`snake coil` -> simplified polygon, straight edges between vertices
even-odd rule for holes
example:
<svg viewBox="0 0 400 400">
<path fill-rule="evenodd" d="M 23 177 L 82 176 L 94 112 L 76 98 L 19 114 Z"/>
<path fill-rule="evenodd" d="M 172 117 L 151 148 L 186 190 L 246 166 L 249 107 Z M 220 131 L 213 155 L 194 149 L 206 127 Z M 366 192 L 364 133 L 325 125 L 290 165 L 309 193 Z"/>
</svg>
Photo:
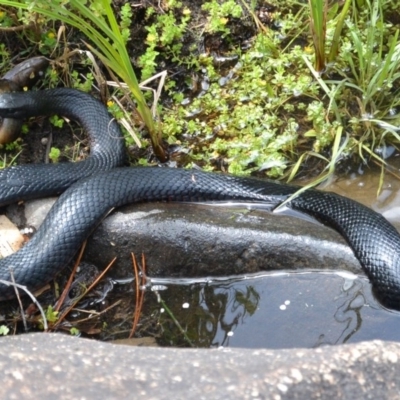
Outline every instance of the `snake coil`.
<svg viewBox="0 0 400 400">
<path fill-rule="evenodd" d="M 124 151 L 122 137 L 117 124 L 111 118 L 102 104 L 87 94 L 72 89 L 56 89 L 40 92 L 0 94 L 0 116 L 19 118 L 35 115 L 56 113 L 78 120 L 90 135 L 92 142 L 91 155 L 87 160 L 75 163 L 13 167 L 0 171 L 0 204 L 4 205 L 14 201 L 60 193 L 70 186 L 60 197 L 31 241 L 18 252 L 0 261 L 0 279 L 10 280 L 10 266 L 16 282 L 35 289 L 47 282 L 73 258 L 82 242 L 88 237 L 98 223 L 111 209 L 127 204 L 155 201 L 223 201 L 232 200 L 261 203 L 266 202 L 277 206 L 298 190 L 298 187 L 252 178 L 243 178 L 194 170 L 149 167 L 117 168 L 124 163 Z M 341 233 L 350 245 L 365 271 L 381 301 L 388 307 L 400 309 L 400 236 L 396 230 L 385 218 L 368 208 L 354 201 L 332 193 L 309 190 L 302 193 L 289 203 L 289 207 L 313 216 Z M 0 286 L 0 298 L 13 297 L 13 289 Z"/>
</svg>

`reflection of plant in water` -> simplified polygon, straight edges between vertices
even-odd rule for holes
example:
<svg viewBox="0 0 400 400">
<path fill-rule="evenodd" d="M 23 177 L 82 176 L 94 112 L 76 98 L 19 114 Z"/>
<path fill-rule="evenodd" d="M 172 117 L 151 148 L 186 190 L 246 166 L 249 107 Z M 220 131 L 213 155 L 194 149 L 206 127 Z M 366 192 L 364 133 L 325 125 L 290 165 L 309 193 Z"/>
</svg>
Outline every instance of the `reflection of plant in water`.
<svg viewBox="0 0 400 400">
<path fill-rule="evenodd" d="M 259 293 L 251 286 L 241 284 L 236 281 L 229 284 L 215 284 L 198 283 L 188 286 L 174 287 L 174 297 L 167 300 L 168 306 L 175 318 L 183 329 L 193 345 L 201 347 L 215 347 L 228 345 L 230 334 L 239 323 L 243 323 L 246 316 L 251 316 L 256 312 L 260 298 Z M 187 341 L 183 338 L 181 333 L 174 322 L 167 315 L 163 314 L 160 320 L 163 330 L 163 341 L 175 345 L 187 345 Z M 172 300 L 186 298 L 190 306 L 186 311 L 178 301 L 174 303 Z"/>
<path fill-rule="evenodd" d="M 346 323 L 345 329 L 342 332 L 341 336 L 337 340 L 335 344 L 348 342 L 349 339 L 361 329 L 362 323 L 361 309 L 362 309 L 365 303 L 365 298 L 362 292 L 362 288 L 360 286 L 360 291 L 355 292 L 354 296 L 343 304 L 338 310 L 335 314 L 335 321 Z"/>
<path fill-rule="evenodd" d="M 222 293 L 215 294 L 213 289 L 204 284 L 192 284 L 194 285 L 184 286 L 174 285 L 174 293 L 173 297 L 164 294 L 163 298 L 169 309 L 184 331 L 194 346 L 203 347 L 211 347 L 213 338 L 215 337 L 218 327 L 218 322 L 220 314 L 225 310 L 227 303 L 227 296 Z M 159 321 L 163 332 L 161 340 L 165 344 L 177 346 L 187 346 L 187 342 L 176 325 L 173 319 L 164 313 L 160 315 Z M 189 305 L 189 309 L 183 309 L 181 302 L 184 298 Z"/>
<path fill-rule="evenodd" d="M 250 316 L 254 314 L 257 309 L 258 304 L 260 299 L 260 295 L 259 294 L 252 286 L 248 286 L 247 288 L 246 286 L 246 294 L 238 290 L 236 292 L 236 299 L 237 307 L 243 306 L 242 307 L 244 308 L 245 312 L 243 315 L 244 318 L 246 311 Z"/>
<path fill-rule="evenodd" d="M 363 321 L 361 313 L 363 307 L 367 302 L 363 290 L 362 282 L 354 281 L 351 287 L 345 291 L 345 301 L 338 307 L 334 316 L 335 321 L 341 324 L 344 324 L 344 328 L 337 340 L 329 341 L 325 339 L 324 335 L 320 336 L 317 343 L 312 347 L 319 347 L 328 344 L 340 344 L 347 343 L 356 333 L 360 331 Z"/>
</svg>

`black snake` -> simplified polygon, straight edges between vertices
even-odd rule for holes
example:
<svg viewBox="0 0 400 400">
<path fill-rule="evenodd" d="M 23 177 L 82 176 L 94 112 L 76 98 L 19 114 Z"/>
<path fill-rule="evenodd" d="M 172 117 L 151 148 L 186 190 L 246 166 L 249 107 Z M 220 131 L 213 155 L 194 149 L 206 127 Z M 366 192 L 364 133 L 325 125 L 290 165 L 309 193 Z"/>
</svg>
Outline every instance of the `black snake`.
<svg viewBox="0 0 400 400">
<path fill-rule="evenodd" d="M 137 202 L 164 201 L 221 201 L 232 200 L 250 202 L 266 202 L 278 205 L 298 190 L 298 187 L 252 178 L 244 178 L 215 173 L 168 168 L 146 167 L 118 168 L 124 163 L 124 147 L 121 132 L 102 104 L 87 94 L 72 89 L 54 89 L 38 92 L 0 94 L 0 117 L 19 118 L 40 114 L 59 114 L 79 121 L 89 134 L 92 142 L 91 155 L 87 160 L 76 163 L 19 166 L 0 170 L 0 204 L 4 205 L 15 201 L 60 193 L 67 189 L 60 197 L 31 241 L 15 254 L 0 260 L 0 279 L 9 280 L 11 267 L 16 281 L 34 290 L 48 281 L 73 258 L 82 242 L 93 230 L 98 223 L 112 208 Z M 396 230 L 385 218 L 359 203 L 333 193 L 308 190 L 289 202 L 288 207 L 311 215 L 337 230 L 345 237 L 363 267 L 380 299 L 387 306 L 400 309 L 400 236 Z M 13 297 L 13 289 L 1 285 L 0 298 Z"/>
</svg>

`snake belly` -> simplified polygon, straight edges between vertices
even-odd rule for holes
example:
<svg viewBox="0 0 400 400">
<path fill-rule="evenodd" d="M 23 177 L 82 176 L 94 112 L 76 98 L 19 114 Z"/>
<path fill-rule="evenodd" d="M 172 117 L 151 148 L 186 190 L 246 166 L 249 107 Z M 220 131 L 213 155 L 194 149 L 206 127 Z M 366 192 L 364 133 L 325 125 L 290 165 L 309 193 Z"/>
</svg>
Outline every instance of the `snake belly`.
<svg viewBox="0 0 400 400">
<path fill-rule="evenodd" d="M 82 110 L 75 107 L 77 100 L 64 111 L 61 105 L 53 106 L 57 113 L 76 117 L 85 128 L 90 130 L 93 137 L 92 156 L 87 160 L 96 159 L 100 152 L 101 166 L 105 171 L 95 172 L 96 165 L 85 167 L 86 178 L 81 178 L 62 194 L 54 205 L 36 234 L 21 250 L 0 261 L 0 280 L 10 280 L 10 267 L 17 283 L 36 289 L 50 280 L 72 260 L 82 243 L 99 223 L 113 208 L 132 203 L 162 201 L 180 202 L 229 201 L 229 200 L 273 204 L 277 206 L 297 191 L 299 187 L 253 178 L 244 178 L 195 170 L 149 167 L 115 168 L 123 162 L 123 152 L 118 151 L 117 156 L 107 147 L 111 143 L 119 148 L 121 143 L 118 128 L 100 103 L 91 98 Z M 385 306 L 400 309 L 400 272 L 399 268 L 400 236 L 396 230 L 384 217 L 359 203 L 333 193 L 307 190 L 288 202 L 289 207 L 311 215 L 341 233 L 350 245 L 370 280 L 376 293 Z M 8 176 L 11 169 L 0 171 L 0 203 L 5 204 L 23 197 L 14 193 L 7 195 L 3 182 L 1 175 Z M 53 165 L 47 167 L 49 172 L 64 182 L 63 175 L 70 169 L 75 171 L 76 165 L 86 163 L 66 163 L 61 169 L 50 172 Z M 4 299 L 15 296 L 11 287 L 0 286 L 0 297 Z M 0 95 L 0 116 L 12 117 L 13 111 L 3 112 L 5 95 Z M 39 114 L 45 110 L 35 111 L 35 97 L 28 106 L 29 115 Z M 28 193 L 29 198 L 47 195 L 52 189 L 48 188 L 38 193 Z M 40 183 L 40 174 L 33 174 L 38 180 L 34 187 L 49 186 L 53 183 Z M 66 89 L 70 102 L 76 92 Z M 103 165 L 107 158 L 113 159 L 113 166 Z M 72 183 L 63 183 L 62 188 L 57 187 L 56 194 Z M 64 90 L 58 89 L 51 93 L 56 97 Z M 78 99 L 91 97 L 78 92 Z M 18 173 L 33 166 L 18 167 Z M 102 148 L 104 139 L 107 149 Z M 22 176 L 15 179 L 27 180 Z M 95 119 L 98 129 L 94 127 Z M 21 110 L 17 116 L 23 115 Z"/>
</svg>

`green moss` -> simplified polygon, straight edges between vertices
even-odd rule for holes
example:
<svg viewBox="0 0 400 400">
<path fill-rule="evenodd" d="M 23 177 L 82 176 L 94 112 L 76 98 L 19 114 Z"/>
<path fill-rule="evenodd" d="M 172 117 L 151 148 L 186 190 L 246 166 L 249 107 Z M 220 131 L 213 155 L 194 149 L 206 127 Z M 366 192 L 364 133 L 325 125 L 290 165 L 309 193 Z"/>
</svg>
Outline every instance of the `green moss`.
<svg viewBox="0 0 400 400">
<path fill-rule="evenodd" d="M 182 39 L 190 19 L 191 12 L 188 8 L 183 8 L 181 2 L 168 1 L 168 11 L 157 15 L 155 19 L 155 22 L 146 27 L 148 34 L 146 40 L 148 46 L 146 51 L 143 55 L 139 57 L 138 61 L 141 68 L 141 79 L 145 80 L 154 75 L 157 66 L 156 57 L 160 54 L 157 48 L 162 48 L 165 55 L 173 61 L 178 63 L 182 61 L 180 54 L 182 47 Z M 155 12 L 154 7 L 149 7 L 147 11 L 147 17 L 152 16 Z"/>
</svg>

